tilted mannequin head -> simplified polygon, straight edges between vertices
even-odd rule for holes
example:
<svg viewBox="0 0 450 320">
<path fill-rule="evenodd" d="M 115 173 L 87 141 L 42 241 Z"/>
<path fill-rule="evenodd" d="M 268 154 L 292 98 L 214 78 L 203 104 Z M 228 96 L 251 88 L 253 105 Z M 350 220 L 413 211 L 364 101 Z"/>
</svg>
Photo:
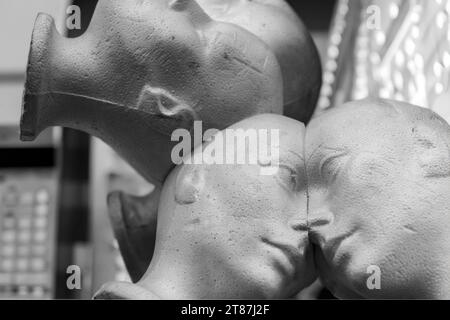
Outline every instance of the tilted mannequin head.
<svg viewBox="0 0 450 320">
<path fill-rule="evenodd" d="M 298 16 L 284 0 L 198 0 L 199 5 L 215 20 L 232 23 L 244 28 L 257 36 L 267 44 L 275 54 L 278 59 L 282 70 L 284 87 L 284 115 L 305 123 L 309 121 L 315 109 L 321 85 L 321 68 L 319 55 L 311 36 Z"/>
<path fill-rule="evenodd" d="M 44 14 L 38 16 L 33 34 L 21 127 L 23 140 L 33 139 L 46 127 L 59 125 L 82 130 L 99 137 L 109 144 L 146 178 L 157 185 L 161 184 L 173 166 L 170 153 L 175 143 L 171 141 L 171 133 L 178 128 L 191 129 L 194 120 L 202 120 L 204 129 L 215 128 L 220 130 L 246 117 L 261 113 L 282 113 L 283 99 L 282 75 L 276 57 L 264 42 L 249 32 L 233 24 L 213 21 L 194 0 L 169 1 L 165 0 L 100 0 L 88 29 L 82 36 L 72 39 L 63 38 L 56 30 L 52 18 Z"/>
<path fill-rule="evenodd" d="M 185 164 L 174 169 L 164 184 L 158 214 L 158 226 L 155 252 L 149 268 L 138 284 L 160 298 L 170 299 L 235 298 L 289 298 L 314 281 L 315 274 L 308 242 L 306 208 L 307 200 L 303 154 L 304 125 L 299 122 L 281 116 L 269 115 L 254 116 L 232 126 L 228 130 L 242 129 L 247 130 L 271 129 L 279 130 L 279 168 L 268 175 L 262 174 L 262 170 L 274 162 L 258 159 L 257 164 Z M 231 143 L 232 139 L 226 139 L 225 153 L 231 152 L 252 154 L 251 142 L 241 145 Z M 191 159 L 208 152 L 206 145 L 196 149 Z M 99 295 L 108 296 L 104 292 L 112 289 L 108 285 Z M 274 143 L 271 138 L 267 144 Z"/>
<path fill-rule="evenodd" d="M 329 112 L 311 122 L 307 129 L 305 148 L 307 163 L 309 199 L 308 217 L 311 228 L 310 239 L 317 248 L 315 258 L 321 276 L 328 287 L 339 298 L 450 298 L 450 126 L 442 119 L 431 111 L 399 102 L 365 100 L 350 103 Z M 380 271 L 381 289 L 368 286 L 369 277 Z"/>
</svg>

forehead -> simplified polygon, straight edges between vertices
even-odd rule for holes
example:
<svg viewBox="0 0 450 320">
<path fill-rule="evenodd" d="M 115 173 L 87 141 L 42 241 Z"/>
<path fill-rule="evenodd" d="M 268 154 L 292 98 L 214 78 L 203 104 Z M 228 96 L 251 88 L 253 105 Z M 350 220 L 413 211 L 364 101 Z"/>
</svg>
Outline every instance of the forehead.
<svg viewBox="0 0 450 320">
<path fill-rule="evenodd" d="M 204 163 L 199 166 L 204 174 L 211 177 L 216 177 L 222 175 L 228 176 L 245 174 L 249 177 L 255 175 L 261 175 L 262 168 L 280 165 L 289 167 L 293 172 L 304 166 L 304 144 L 305 128 L 303 124 L 295 120 L 277 115 L 271 114 L 269 115 L 258 115 L 238 123 L 216 134 L 209 143 L 205 143 L 196 149 L 189 158 L 194 161 L 200 158 L 214 162 L 209 164 Z M 211 154 L 219 156 L 211 158 Z"/>
<path fill-rule="evenodd" d="M 247 132 L 256 131 L 258 135 L 258 148 L 260 147 L 269 146 L 268 151 L 276 145 L 279 146 L 280 161 L 289 161 L 292 165 L 301 164 L 304 160 L 305 146 L 304 148 L 305 136 L 305 128 L 304 124 L 295 120 L 278 115 L 270 114 L 272 115 L 258 115 L 253 117 L 249 120 L 242 121 L 230 127 L 231 130 L 243 130 Z M 265 136 L 270 138 L 266 139 L 265 140 Z M 246 152 L 250 151 L 247 148 Z"/>
<path fill-rule="evenodd" d="M 347 152 L 358 151 L 381 151 L 388 152 L 401 149 L 409 144 L 410 125 L 395 108 L 387 103 L 376 104 L 372 103 L 356 102 L 358 103 L 350 103 L 329 112 L 313 120 L 308 126 L 306 131 L 305 146 L 305 153 L 307 159 L 332 151 L 341 150 L 346 150 Z"/>
</svg>

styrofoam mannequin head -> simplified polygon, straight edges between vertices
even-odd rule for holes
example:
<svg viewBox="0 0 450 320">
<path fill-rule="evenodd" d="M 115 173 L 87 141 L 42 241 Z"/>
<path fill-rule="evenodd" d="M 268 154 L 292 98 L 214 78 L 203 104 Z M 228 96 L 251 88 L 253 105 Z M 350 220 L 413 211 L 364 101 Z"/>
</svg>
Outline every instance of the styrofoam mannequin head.
<svg viewBox="0 0 450 320">
<path fill-rule="evenodd" d="M 319 55 L 311 36 L 301 20 L 288 4 L 283 0 L 197 0 L 200 6 L 214 19 L 235 24 L 253 33 L 265 42 L 275 54 L 278 59 L 283 73 L 284 93 L 284 115 L 306 123 L 310 120 L 316 106 L 322 81 L 322 74 Z"/>
<path fill-rule="evenodd" d="M 244 118 L 261 113 L 283 113 L 283 88 L 281 71 L 277 59 L 267 45 L 253 34 L 235 25 L 212 20 L 193 0 L 170 1 L 166 0 L 99 0 L 88 30 L 81 36 L 73 39 L 64 38 L 58 33 L 50 16 L 41 13 L 36 22 L 31 48 L 21 127 L 23 140 L 33 139 L 46 127 L 60 125 L 82 130 L 103 139 L 135 167 L 142 175 L 155 184 L 161 184 L 174 164 L 170 160 L 170 152 L 174 144 L 171 140 L 171 133 L 178 128 L 192 129 L 193 120 L 202 120 L 204 129 L 213 128 L 222 129 Z"/>
<path fill-rule="evenodd" d="M 375 100 L 351 102 L 316 119 L 308 126 L 305 145 L 307 161 L 309 204 L 308 216 L 311 228 L 310 239 L 317 248 L 315 258 L 321 276 L 326 284 L 335 295 L 341 298 L 450 298 L 450 292 L 450 164 L 450 127 L 445 121 L 431 111 L 399 102 Z M 381 289 L 368 285 L 369 277 L 380 271 Z"/>
<path fill-rule="evenodd" d="M 281 110 L 278 105 L 282 101 L 279 90 L 280 73 L 278 63 L 268 47 L 260 40 L 248 32 L 232 24 L 219 22 L 210 18 L 194 0 L 104 0 L 99 0 L 87 37 L 92 32 L 92 38 L 100 38 L 106 49 L 97 59 L 108 65 L 115 71 L 128 71 L 117 75 L 124 80 L 114 84 L 114 88 L 101 93 L 108 98 L 117 94 L 125 98 L 128 103 L 144 111 L 154 112 L 155 95 L 162 94 L 161 111 L 169 114 L 185 111 L 193 112 L 192 117 L 219 129 L 225 128 L 247 116 L 257 113 Z"/>
<path fill-rule="evenodd" d="M 303 144 L 304 126 L 300 122 L 280 116 L 263 115 L 250 118 L 230 127 L 232 129 L 280 129 L 280 168 L 275 175 L 261 175 L 261 164 L 228 165 L 224 164 L 185 164 L 174 169 L 164 184 L 158 214 L 158 225 L 155 250 L 149 269 L 138 284 L 162 298 L 176 299 L 181 298 L 289 298 L 316 279 L 308 243 L 306 216 L 306 190 L 303 157 Z M 204 151 L 198 147 L 193 156 Z"/>
</svg>

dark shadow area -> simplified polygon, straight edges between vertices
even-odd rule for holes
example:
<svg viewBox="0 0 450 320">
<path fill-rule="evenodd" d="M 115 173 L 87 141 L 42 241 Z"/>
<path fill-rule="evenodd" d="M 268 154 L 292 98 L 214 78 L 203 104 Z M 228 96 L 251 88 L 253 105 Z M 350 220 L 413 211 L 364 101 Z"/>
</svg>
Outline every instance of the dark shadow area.
<svg viewBox="0 0 450 320">
<path fill-rule="evenodd" d="M 329 29 L 333 14 L 336 0 L 321 0 L 317 1 L 309 0 L 290 0 L 286 2 L 288 2 L 295 10 L 310 31 L 323 31 Z"/>
</svg>

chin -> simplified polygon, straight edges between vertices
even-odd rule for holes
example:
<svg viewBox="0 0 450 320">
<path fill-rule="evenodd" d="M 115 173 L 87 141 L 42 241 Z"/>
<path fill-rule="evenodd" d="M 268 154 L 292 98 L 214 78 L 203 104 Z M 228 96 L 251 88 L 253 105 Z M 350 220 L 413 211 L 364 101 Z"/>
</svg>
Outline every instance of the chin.
<svg viewBox="0 0 450 320">
<path fill-rule="evenodd" d="M 347 270 L 341 270 L 337 267 L 336 269 L 327 267 L 319 266 L 319 276 L 322 280 L 323 283 L 332 294 L 332 295 L 338 299 L 364 299 L 368 297 L 363 293 L 359 284 L 362 280 L 363 284 L 367 280 L 359 275 L 357 279 L 351 277 L 351 273 Z"/>
<path fill-rule="evenodd" d="M 358 257 L 357 253 L 353 250 L 346 250 L 345 246 L 341 245 L 335 250 L 324 253 L 319 249 L 315 251 L 315 257 L 316 265 L 318 269 L 319 275 L 323 283 L 334 296 L 339 299 L 364 299 L 365 297 L 364 292 L 367 279 L 369 275 L 365 273 L 366 268 L 363 268 L 363 260 Z"/>
<path fill-rule="evenodd" d="M 235 280 L 237 283 L 246 284 L 242 287 L 249 289 L 242 293 L 242 298 L 247 299 L 281 299 L 289 297 L 288 287 L 291 281 L 290 281 L 269 262 L 260 258 L 256 259 L 253 259 L 241 262 L 241 266 L 246 266 L 245 268 L 235 272 L 237 276 Z M 262 252 L 260 256 L 264 256 Z"/>
</svg>

